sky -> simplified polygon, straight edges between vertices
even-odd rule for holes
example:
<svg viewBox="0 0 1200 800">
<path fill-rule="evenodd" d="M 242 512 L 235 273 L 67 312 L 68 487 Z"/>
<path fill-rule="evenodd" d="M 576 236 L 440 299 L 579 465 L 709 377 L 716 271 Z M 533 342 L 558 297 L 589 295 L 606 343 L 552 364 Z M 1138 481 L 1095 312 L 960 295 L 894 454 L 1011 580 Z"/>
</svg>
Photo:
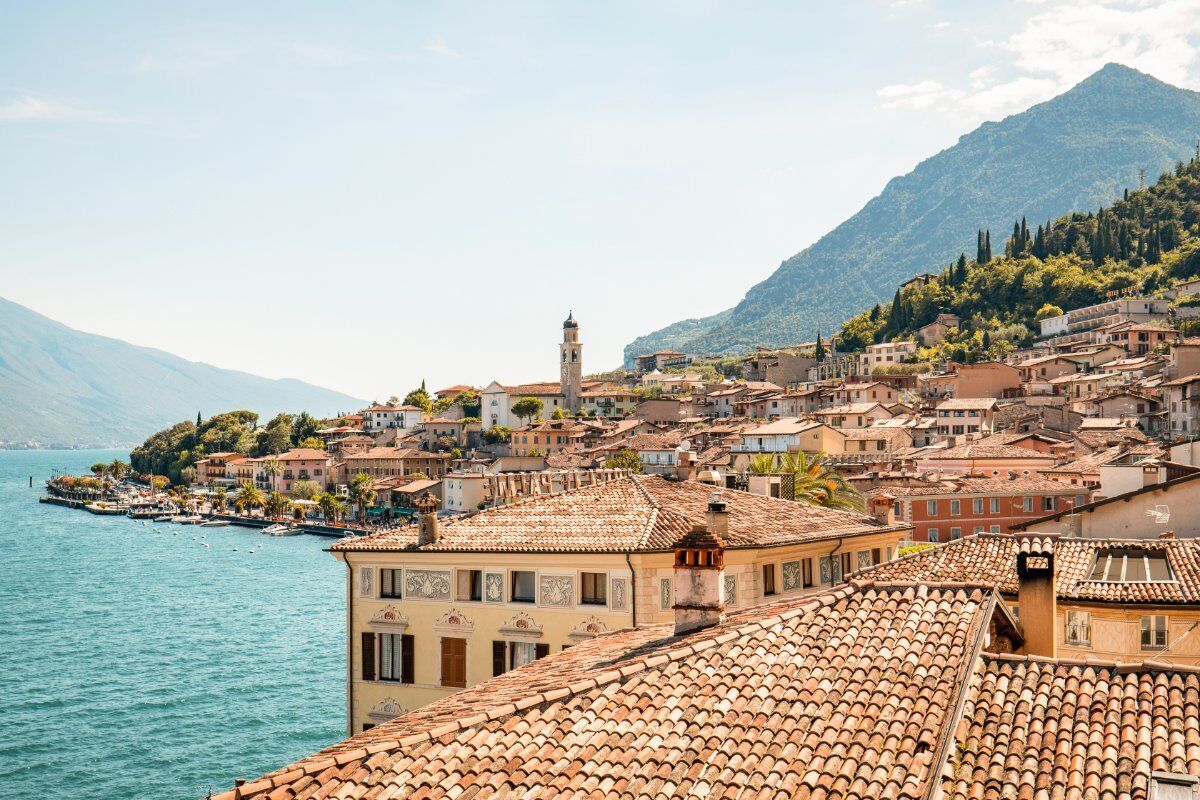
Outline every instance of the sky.
<svg viewBox="0 0 1200 800">
<path fill-rule="evenodd" d="M 1060 93 L 1112 60 L 1181 86 L 1200 89 L 1200 0 L 752 2 L 343 2 L 0 2 L 0 295 L 79 329 L 266 376 L 299 378 L 370 400 L 405 394 L 411 387 L 556 379 L 561 322 L 572 309 L 581 326 L 586 372 L 616 368 L 627 341 L 672 322 L 728 309 L 786 259 L 856 212 L 888 182 L 977 127 Z"/>
</svg>

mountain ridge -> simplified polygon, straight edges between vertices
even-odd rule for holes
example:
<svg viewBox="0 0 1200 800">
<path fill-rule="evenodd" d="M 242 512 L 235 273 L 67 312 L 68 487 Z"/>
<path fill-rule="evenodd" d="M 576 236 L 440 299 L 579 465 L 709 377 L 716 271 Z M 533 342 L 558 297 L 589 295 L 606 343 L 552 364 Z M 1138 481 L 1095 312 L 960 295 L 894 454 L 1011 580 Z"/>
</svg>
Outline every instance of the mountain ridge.
<svg viewBox="0 0 1200 800">
<path fill-rule="evenodd" d="M 0 296 L 0 447 L 96 447 L 133 445 L 163 426 L 194 417 L 199 412 L 215 413 L 233 408 L 249 408 L 265 417 L 281 411 L 307 410 L 319 416 L 363 406 L 364 400 L 291 378 L 273 379 L 188 360 L 156 348 L 136 345 L 111 337 L 82 332 Z"/>
<path fill-rule="evenodd" d="M 750 351 L 757 345 L 780 346 L 814 337 L 817 328 L 834 331 L 853 314 L 890 296 L 898 283 L 920 272 L 938 271 L 973 244 L 975 229 L 990 227 L 1001 237 L 1013 218 L 1042 220 L 1074 211 L 1094 210 L 1138 184 L 1138 169 L 1154 177 L 1190 153 L 1200 124 L 1200 94 L 1173 86 L 1120 64 L 1109 64 L 1064 93 L 999 121 L 988 121 L 958 139 L 956 143 L 921 161 L 910 172 L 894 177 L 856 213 L 796 255 L 784 260 L 772 275 L 750 288 L 739 304 L 716 315 L 676 323 L 636 339 L 624 348 L 627 366 L 636 354 L 664 347 L 702 354 L 729 354 Z"/>
</svg>

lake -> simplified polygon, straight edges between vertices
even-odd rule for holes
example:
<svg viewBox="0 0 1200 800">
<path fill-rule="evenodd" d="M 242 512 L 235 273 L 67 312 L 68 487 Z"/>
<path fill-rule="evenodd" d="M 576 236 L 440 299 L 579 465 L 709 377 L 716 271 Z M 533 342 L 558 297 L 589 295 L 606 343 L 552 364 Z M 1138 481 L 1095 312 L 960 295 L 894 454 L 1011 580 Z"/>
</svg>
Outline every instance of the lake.
<svg viewBox="0 0 1200 800">
<path fill-rule="evenodd" d="M 129 457 L 125 451 L 0 451 L 0 681 L 0 753 L 8 795 L 47 798 L 196 798 L 232 787 L 234 777 L 253 778 L 344 737 L 344 567 L 324 551 L 334 540 L 310 535 L 271 537 L 240 527 L 206 529 L 165 523 L 144 525 L 124 517 L 103 517 L 37 502 L 44 480 L 55 469 L 82 475 L 93 462 Z"/>
</svg>

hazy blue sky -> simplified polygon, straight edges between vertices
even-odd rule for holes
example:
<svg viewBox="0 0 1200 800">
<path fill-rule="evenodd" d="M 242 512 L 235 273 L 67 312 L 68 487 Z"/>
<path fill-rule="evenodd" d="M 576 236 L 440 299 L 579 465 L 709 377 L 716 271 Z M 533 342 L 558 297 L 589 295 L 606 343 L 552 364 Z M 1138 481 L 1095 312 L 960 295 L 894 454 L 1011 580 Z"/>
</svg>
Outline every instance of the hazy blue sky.
<svg viewBox="0 0 1200 800">
<path fill-rule="evenodd" d="M 749 286 L 867 202 L 885 183 L 979 124 L 1048 99 L 1112 59 L 1195 88 L 1200 0 L 1157 2 L 766 2 L 324 3 L 46 2 L 0 2 L 0 295 L 81 329 L 268 376 L 294 376 L 370 398 L 402 393 L 423 377 L 435 385 L 555 378 L 559 324 L 571 307 L 582 321 L 587 370 L 614 367 L 630 338 L 678 319 L 712 313 L 735 304 Z"/>
</svg>

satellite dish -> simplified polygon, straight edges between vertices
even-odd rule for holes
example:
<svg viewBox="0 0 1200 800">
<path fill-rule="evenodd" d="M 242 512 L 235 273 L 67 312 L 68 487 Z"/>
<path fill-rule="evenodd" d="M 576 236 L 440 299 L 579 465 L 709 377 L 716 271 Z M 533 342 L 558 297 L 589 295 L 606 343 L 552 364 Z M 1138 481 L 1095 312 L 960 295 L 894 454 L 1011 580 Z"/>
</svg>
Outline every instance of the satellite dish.
<svg viewBox="0 0 1200 800">
<path fill-rule="evenodd" d="M 690 442 L 687 440 L 682 440 L 677 450 L 685 452 L 690 450 Z"/>
<path fill-rule="evenodd" d="M 1159 524 L 1165 524 L 1169 522 L 1170 518 L 1170 513 L 1169 506 L 1163 504 L 1159 504 L 1150 509 L 1145 510 L 1145 514 Z"/>
</svg>

